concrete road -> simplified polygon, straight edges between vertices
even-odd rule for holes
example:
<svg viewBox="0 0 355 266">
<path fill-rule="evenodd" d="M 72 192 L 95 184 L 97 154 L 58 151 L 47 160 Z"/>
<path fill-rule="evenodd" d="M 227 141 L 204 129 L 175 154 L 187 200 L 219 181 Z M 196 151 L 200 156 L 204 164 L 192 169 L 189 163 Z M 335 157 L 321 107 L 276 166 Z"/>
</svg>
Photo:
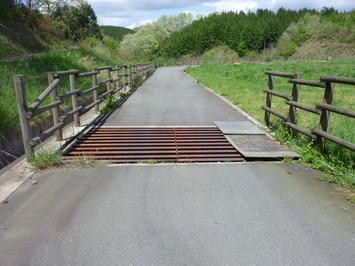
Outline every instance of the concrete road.
<svg viewBox="0 0 355 266">
<path fill-rule="evenodd" d="M 144 166 L 119 166 L 94 169 L 51 172 L 35 175 L 39 183 L 33 187 L 29 181 L 19 189 L 0 210 L 1 237 L 0 242 L 0 265 L 211 265 L 355 265 L 355 209 L 326 184 L 315 179 L 316 172 L 304 169 L 298 166 L 279 163 L 246 163 L 240 164 L 152 165 Z"/>
<path fill-rule="evenodd" d="M 183 67 L 164 67 L 156 70 L 153 76 L 147 80 L 139 90 L 132 95 L 122 107 L 112 114 L 105 124 L 107 126 L 114 126 L 123 125 L 127 126 L 162 125 L 172 125 L 176 126 L 183 125 L 214 125 L 213 121 L 224 120 L 222 121 L 235 120 L 245 120 L 246 118 L 212 93 L 208 91 L 200 85 L 184 75 L 183 71 Z"/>
</svg>

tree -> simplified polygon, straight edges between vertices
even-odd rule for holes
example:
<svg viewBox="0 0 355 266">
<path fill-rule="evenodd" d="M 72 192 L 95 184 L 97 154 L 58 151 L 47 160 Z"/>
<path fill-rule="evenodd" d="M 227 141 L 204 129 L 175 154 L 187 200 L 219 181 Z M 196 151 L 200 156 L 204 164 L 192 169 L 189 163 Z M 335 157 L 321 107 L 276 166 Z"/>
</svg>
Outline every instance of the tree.
<svg viewBox="0 0 355 266">
<path fill-rule="evenodd" d="M 76 1 L 76 4 L 70 4 L 67 2 L 61 3 L 60 5 L 56 5 L 55 9 L 52 10 L 51 16 L 54 20 L 59 28 L 63 31 L 65 38 L 76 42 L 84 39 L 88 37 L 102 38 L 95 13 L 90 4 L 85 1 Z"/>
<path fill-rule="evenodd" d="M 248 48 L 245 41 L 244 40 L 240 41 L 240 42 L 236 50 L 239 56 L 242 57 L 246 54 L 247 54 L 248 50 Z"/>
<path fill-rule="evenodd" d="M 188 13 L 181 13 L 176 16 L 161 16 L 157 21 L 143 26 L 138 29 L 136 33 L 132 34 L 125 35 L 121 44 L 121 50 L 125 55 L 133 57 L 151 57 L 157 54 L 160 47 L 160 43 L 164 40 L 169 38 L 173 33 L 178 31 L 190 24 L 193 20 L 192 14 Z"/>
</svg>

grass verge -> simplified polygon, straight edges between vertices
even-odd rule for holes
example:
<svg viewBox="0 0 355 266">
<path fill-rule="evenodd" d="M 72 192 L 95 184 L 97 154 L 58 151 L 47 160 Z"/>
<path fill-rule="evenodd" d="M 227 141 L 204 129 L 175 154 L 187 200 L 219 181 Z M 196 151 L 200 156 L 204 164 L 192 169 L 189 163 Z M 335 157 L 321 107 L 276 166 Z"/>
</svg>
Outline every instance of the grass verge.
<svg viewBox="0 0 355 266">
<path fill-rule="evenodd" d="M 240 64 L 228 65 L 216 64 L 212 65 L 206 64 L 196 67 L 190 67 L 186 69 L 187 73 L 219 94 L 227 98 L 264 124 L 264 112 L 260 107 L 265 104 L 265 95 L 261 90 L 267 87 L 267 76 L 263 73 L 269 69 L 291 73 L 302 72 L 304 79 L 319 80 L 320 75 L 335 75 L 347 77 L 355 77 L 355 71 L 354 66 L 355 60 L 338 60 L 318 61 L 296 61 L 274 62 L 244 62 Z M 291 137 L 285 128 L 276 117 L 272 116 L 272 123 L 276 129 L 275 134 L 277 139 L 290 145 L 294 150 L 302 155 L 300 162 L 325 172 L 321 180 L 332 183 L 337 183 L 355 192 L 355 153 L 331 142 L 326 141 L 326 153 L 321 153 L 313 143 L 306 137 L 300 134 Z M 355 143 L 355 123 L 353 119 L 331 113 L 329 133 Z M 355 96 L 351 85 L 337 85 L 335 90 L 334 105 L 355 110 Z M 299 101 L 311 106 L 323 101 L 323 89 L 301 86 Z M 299 110 L 297 123 L 301 126 L 310 129 L 318 126 L 319 120 L 318 116 L 305 111 Z M 284 78 L 275 78 L 275 90 L 291 95 L 292 86 Z M 287 114 L 289 106 L 282 101 L 273 96 L 273 108 Z"/>
<path fill-rule="evenodd" d="M 28 160 L 29 164 L 33 167 L 39 170 L 42 170 L 51 167 L 55 167 L 61 165 L 61 158 L 60 153 L 58 150 L 54 150 L 42 148 L 43 149 L 38 150 L 33 157 Z"/>
</svg>

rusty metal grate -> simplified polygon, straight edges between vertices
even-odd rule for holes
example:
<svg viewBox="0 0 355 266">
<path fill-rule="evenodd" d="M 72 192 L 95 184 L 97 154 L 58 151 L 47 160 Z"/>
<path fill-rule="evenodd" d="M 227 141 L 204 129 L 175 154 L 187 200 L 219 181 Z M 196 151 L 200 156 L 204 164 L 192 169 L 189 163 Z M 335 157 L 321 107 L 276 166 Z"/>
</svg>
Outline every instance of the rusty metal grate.
<svg viewBox="0 0 355 266">
<path fill-rule="evenodd" d="M 89 157 L 94 159 L 111 160 L 117 163 L 134 163 L 152 160 L 160 162 L 226 162 L 224 161 L 238 162 L 244 160 L 242 156 L 228 141 L 217 127 L 212 126 L 210 127 L 103 127 L 95 128 L 90 131 L 69 149 L 65 154 L 65 158 L 75 158 L 79 156 Z"/>
</svg>

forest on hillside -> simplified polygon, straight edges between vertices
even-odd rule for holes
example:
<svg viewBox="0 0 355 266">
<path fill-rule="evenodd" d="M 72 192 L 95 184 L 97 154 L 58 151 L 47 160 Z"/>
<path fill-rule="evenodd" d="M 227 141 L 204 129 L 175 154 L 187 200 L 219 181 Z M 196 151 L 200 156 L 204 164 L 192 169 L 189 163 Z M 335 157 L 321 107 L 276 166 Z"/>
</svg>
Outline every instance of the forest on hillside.
<svg viewBox="0 0 355 266">
<path fill-rule="evenodd" d="M 160 53 L 164 56 L 173 57 L 177 57 L 188 54 L 195 53 L 200 53 L 220 45 L 227 45 L 241 56 L 245 55 L 250 50 L 259 50 L 266 48 L 277 40 L 290 24 L 292 22 L 296 22 L 306 13 L 316 11 L 303 9 L 299 11 L 290 10 L 286 10 L 282 8 L 275 12 L 268 10 L 258 10 L 254 13 L 246 13 L 242 12 L 236 13 L 232 12 L 224 13 L 215 13 L 195 21 L 190 25 L 180 31 L 173 34 L 166 40 L 162 41 Z"/>
<path fill-rule="evenodd" d="M 192 55 L 201 54 L 215 47 L 226 46 L 232 49 L 241 57 L 253 53 L 258 53 L 264 50 L 278 46 L 275 56 L 288 57 L 295 53 L 296 49 L 306 41 L 313 38 L 324 40 L 333 40 L 338 43 L 344 43 L 355 44 L 355 11 L 341 12 L 331 8 L 324 8 L 320 11 L 311 9 L 291 10 L 281 8 L 276 11 L 260 9 L 255 12 L 230 12 L 214 13 L 194 19 L 187 14 L 165 18 L 139 28 L 136 33 L 125 36 L 121 45 L 121 51 L 129 56 L 150 59 L 159 58 L 178 58 L 185 55 Z M 170 25 L 184 25 L 175 29 Z"/>
<path fill-rule="evenodd" d="M 128 34 L 133 34 L 134 32 L 135 31 L 128 28 L 117 26 L 100 26 L 101 32 L 108 36 L 109 36 L 118 41 L 122 41 L 123 37 Z"/>
</svg>

